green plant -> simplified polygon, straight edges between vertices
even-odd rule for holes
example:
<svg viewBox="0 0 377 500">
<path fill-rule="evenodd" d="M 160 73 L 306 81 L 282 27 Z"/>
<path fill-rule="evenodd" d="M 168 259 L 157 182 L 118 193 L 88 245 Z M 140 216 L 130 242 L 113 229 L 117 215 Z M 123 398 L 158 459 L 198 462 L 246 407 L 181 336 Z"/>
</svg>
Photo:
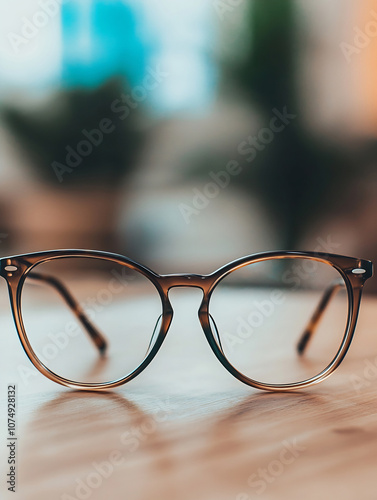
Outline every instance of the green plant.
<svg viewBox="0 0 377 500">
<path fill-rule="evenodd" d="M 18 139 L 40 178 L 57 186 L 88 185 L 99 184 L 114 185 L 132 169 L 141 141 L 141 134 L 138 128 L 140 112 L 139 108 L 132 109 L 127 119 L 123 119 L 112 111 L 112 103 L 126 91 L 121 79 L 113 78 L 97 89 L 61 89 L 44 104 L 32 109 L 22 109 L 12 106 L 3 106 L 2 115 L 5 122 Z M 67 165 L 67 151 L 76 150 L 80 141 L 88 140 L 83 131 L 91 131 L 100 128 L 100 124 L 103 119 L 111 120 L 111 132 L 103 134 L 103 139 L 93 144 L 89 154 L 80 156 L 81 160 L 74 167 Z M 57 163 L 67 167 L 67 171 L 59 178 L 53 165 Z"/>
<path fill-rule="evenodd" d="M 275 108 L 280 110 L 285 107 L 297 117 L 262 150 L 252 162 L 245 167 L 240 179 L 243 188 L 249 193 L 255 193 L 262 198 L 280 227 L 284 239 L 282 243 L 286 249 L 297 246 L 307 227 L 321 216 L 335 208 L 339 208 L 340 195 L 356 178 L 358 171 L 349 157 L 341 148 L 318 138 L 308 131 L 303 118 L 305 114 L 303 104 L 298 97 L 297 86 L 297 48 L 298 44 L 297 13 L 294 0 L 272 0 L 267 2 L 257 1 L 251 2 L 246 23 L 251 33 L 250 44 L 246 50 L 246 56 L 242 64 L 225 70 L 225 76 L 235 82 L 249 101 L 268 119 Z"/>
</svg>

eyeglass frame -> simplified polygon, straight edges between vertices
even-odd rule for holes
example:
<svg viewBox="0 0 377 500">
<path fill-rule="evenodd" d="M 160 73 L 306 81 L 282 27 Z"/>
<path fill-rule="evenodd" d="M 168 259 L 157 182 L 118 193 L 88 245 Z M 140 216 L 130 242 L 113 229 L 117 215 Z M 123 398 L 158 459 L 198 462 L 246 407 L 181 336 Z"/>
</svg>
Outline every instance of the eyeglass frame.
<svg viewBox="0 0 377 500">
<path fill-rule="evenodd" d="M 124 256 L 108 252 L 93 250 L 68 250 L 53 250 L 0 258 L 0 276 L 7 281 L 12 313 L 19 339 L 28 358 L 37 369 L 50 380 L 73 389 L 98 391 L 111 389 L 125 384 L 141 373 L 153 360 L 160 348 L 169 330 L 174 313 L 169 298 L 169 291 L 176 287 L 194 287 L 203 290 L 203 298 L 198 311 L 199 320 L 211 349 L 224 368 L 240 381 L 257 389 L 277 392 L 301 389 L 317 384 L 327 378 L 342 362 L 349 348 L 355 331 L 361 300 L 363 286 L 368 279 L 373 276 L 373 265 L 371 261 L 341 255 L 304 251 L 278 251 L 266 252 L 249 255 L 233 261 L 206 275 L 192 274 L 173 274 L 159 275 L 147 267 Z M 32 269 L 43 263 L 59 259 L 85 257 L 113 262 L 127 267 L 142 274 L 154 285 L 160 297 L 162 305 L 161 326 L 153 346 L 139 366 L 126 376 L 110 382 L 100 383 L 82 383 L 69 380 L 56 374 L 41 362 L 30 344 L 24 325 L 21 308 L 22 291 L 25 281 Z M 209 306 L 211 296 L 219 282 L 231 273 L 248 265 L 269 260 L 289 259 L 302 258 L 329 264 L 337 270 L 344 280 L 348 299 L 348 318 L 342 342 L 333 360 L 318 374 L 306 380 L 297 383 L 277 384 L 262 383 L 248 377 L 241 373 L 228 361 L 211 328 Z M 297 347 L 300 356 L 312 332 L 305 332 Z M 95 333 L 93 339 L 101 353 L 104 354 L 105 347 L 98 338 L 96 340 Z M 72 308 L 78 317 L 82 313 L 74 303 Z M 63 296 L 69 306 L 69 298 Z M 82 323 L 89 322 L 81 317 Z M 317 313 L 322 307 L 320 303 Z M 307 337 L 303 344 L 305 333 Z M 327 302 L 323 300 L 325 308 Z"/>
</svg>

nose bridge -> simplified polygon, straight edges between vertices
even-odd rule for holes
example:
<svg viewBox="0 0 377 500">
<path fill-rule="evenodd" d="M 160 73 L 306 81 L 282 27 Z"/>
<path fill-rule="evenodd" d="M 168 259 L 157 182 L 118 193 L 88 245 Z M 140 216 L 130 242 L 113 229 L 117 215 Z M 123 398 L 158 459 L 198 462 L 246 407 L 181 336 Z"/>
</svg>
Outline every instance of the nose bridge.
<svg viewBox="0 0 377 500">
<path fill-rule="evenodd" d="M 194 287 L 202 289 L 204 291 L 208 289 L 210 278 L 210 276 L 194 274 L 170 274 L 168 275 L 162 275 L 161 278 L 163 286 L 168 290 L 175 287 Z"/>
</svg>

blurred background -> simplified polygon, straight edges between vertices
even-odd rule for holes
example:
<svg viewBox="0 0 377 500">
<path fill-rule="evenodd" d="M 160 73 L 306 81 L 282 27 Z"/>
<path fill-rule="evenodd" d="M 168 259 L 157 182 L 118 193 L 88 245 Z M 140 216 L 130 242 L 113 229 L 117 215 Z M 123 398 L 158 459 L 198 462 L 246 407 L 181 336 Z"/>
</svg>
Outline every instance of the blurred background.
<svg viewBox="0 0 377 500">
<path fill-rule="evenodd" d="M 120 252 L 161 272 L 209 272 L 234 258 L 260 251 L 283 249 L 313 250 L 352 255 L 377 260 L 376 214 L 377 210 L 377 6 L 374 0 L 178 0 L 16 0 L 0 4 L 0 255 L 60 248 L 87 248 Z M 377 291 L 376 282 L 368 284 L 368 291 Z"/>
</svg>

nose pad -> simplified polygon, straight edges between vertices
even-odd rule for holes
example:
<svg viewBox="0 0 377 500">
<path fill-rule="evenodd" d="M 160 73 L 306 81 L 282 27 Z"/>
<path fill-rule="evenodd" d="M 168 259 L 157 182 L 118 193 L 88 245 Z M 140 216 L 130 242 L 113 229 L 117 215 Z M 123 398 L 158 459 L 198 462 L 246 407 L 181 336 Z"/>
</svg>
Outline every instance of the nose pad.
<svg viewBox="0 0 377 500">
<path fill-rule="evenodd" d="M 216 323 L 215 323 L 214 319 L 210 313 L 209 316 L 209 321 L 211 329 L 214 332 L 217 339 L 217 342 L 223 354 L 224 354 L 221 341 Z"/>
<path fill-rule="evenodd" d="M 151 338 L 147 351 L 145 357 L 147 357 L 149 353 L 155 342 L 154 341 L 158 334 L 160 330 L 162 317 L 162 313 L 158 318 L 155 325 Z"/>
</svg>

